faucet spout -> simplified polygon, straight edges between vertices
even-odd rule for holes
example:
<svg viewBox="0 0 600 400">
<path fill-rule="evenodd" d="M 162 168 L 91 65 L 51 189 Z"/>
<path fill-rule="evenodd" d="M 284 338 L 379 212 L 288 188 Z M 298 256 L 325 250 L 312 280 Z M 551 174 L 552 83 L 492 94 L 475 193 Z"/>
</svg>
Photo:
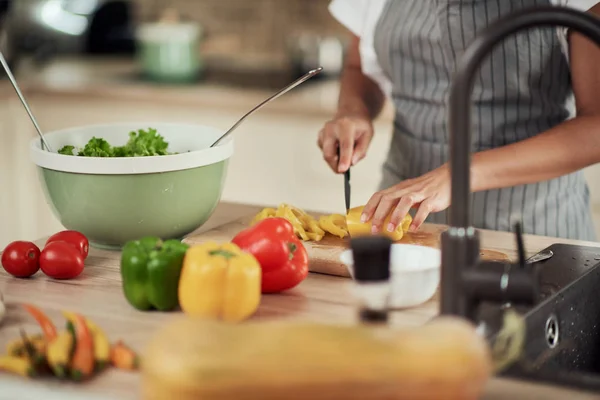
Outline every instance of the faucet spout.
<svg viewBox="0 0 600 400">
<path fill-rule="evenodd" d="M 449 211 L 449 229 L 442 234 L 441 314 L 451 314 L 472 318 L 474 303 L 467 293 L 478 292 L 470 286 L 479 284 L 469 269 L 476 267 L 479 263 L 479 254 L 480 250 L 478 234 L 471 224 L 471 186 L 470 172 L 471 156 L 471 129 L 470 106 L 475 76 L 483 61 L 496 45 L 511 35 L 528 28 L 539 26 L 561 26 L 581 33 L 600 45 L 600 20 L 590 14 L 565 7 L 537 7 L 529 9 L 522 10 L 502 18 L 481 31 L 459 59 L 450 88 L 448 117 L 450 138 L 449 166 L 451 175 L 451 205 Z"/>
</svg>

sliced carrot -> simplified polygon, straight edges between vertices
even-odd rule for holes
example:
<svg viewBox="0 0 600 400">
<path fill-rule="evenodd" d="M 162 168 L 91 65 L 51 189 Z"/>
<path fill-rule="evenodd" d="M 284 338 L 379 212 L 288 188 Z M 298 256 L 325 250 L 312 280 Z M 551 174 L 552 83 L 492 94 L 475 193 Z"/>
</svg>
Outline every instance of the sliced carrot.
<svg viewBox="0 0 600 400">
<path fill-rule="evenodd" d="M 49 318 L 38 308 L 30 304 L 23 304 L 24 308 L 31 314 L 38 323 L 43 331 L 46 338 L 49 341 L 53 339 L 57 336 L 57 331 L 55 326 Z"/>
<path fill-rule="evenodd" d="M 75 380 L 80 381 L 90 376 L 94 369 L 94 354 L 93 339 L 84 317 L 76 313 L 73 326 L 76 338 L 76 347 L 71 362 L 71 377 Z"/>
<path fill-rule="evenodd" d="M 110 358 L 111 358 L 111 364 L 115 367 L 119 369 L 130 370 L 135 370 L 139 368 L 139 358 L 136 353 L 121 341 L 119 341 L 112 346 Z"/>
</svg>

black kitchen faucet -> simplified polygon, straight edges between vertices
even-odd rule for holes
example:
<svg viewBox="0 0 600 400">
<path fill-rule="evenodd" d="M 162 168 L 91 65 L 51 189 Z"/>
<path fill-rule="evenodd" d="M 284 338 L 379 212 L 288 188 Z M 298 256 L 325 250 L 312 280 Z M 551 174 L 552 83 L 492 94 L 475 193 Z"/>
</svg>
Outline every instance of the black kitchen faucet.
<svg viewBox="0 0 600 400">
<path fill-rule="evenodd" d="M 510 14 L 497 21 L 479 33 L 459 60 L 450 88 L 449 105 L 450 156 L 449 163 L 451 174 L 451 205 L 449 211 L 449 228 L 441 237 L 442 258 L 441 279 L 441 298 L 440 313 L 461 316 L 475 321 L 477 308 L 483 301 L 529 305 L 533 305 L 538 300 L 539 282 L 535 268 L 525 266 L 520 225 L 517 225 L 517 240 L 520 254 L 518 263 L 483 262 L 479 260 L 480 248 L 479 233 L 471 224 L 470 212 L 471 208 L 470 180 L 471 124 L 470 113 L 471 97 L 475 75 L 486 56 L 505 38 L 527 28 L 543 26 L 561 26 L 581 33 L 600 45 L 600 19 L 589 14 L 564 7 L 537 7 Z"/>
</svg>

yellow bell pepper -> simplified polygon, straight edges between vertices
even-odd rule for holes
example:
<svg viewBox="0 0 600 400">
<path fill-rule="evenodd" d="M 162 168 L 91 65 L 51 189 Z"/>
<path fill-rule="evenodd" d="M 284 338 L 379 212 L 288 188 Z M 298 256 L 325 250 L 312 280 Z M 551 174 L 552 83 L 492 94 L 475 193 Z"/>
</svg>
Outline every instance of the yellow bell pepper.
<svg viewBox="0 0 600 400">
<path fill-rule="evenodd" d="M 261 268 L 259 263 L 253 255 L 244 252 L 236 245 L 232 243 L 219 244 L 214 242 L 209 242 L 190 247 L 186 253 L 183 263 L 178 290 L 179 302 L 182 309 L 189 316 L 219 319 L 229 322 L 239 322 L 251 316 L 259 306 L 261 294 Z"/>
<path fill-rule="evenodd" d="M 349 209 L 346 218 L 346 222 L 349 234 L 352 237 L 362 236 L 371 234 L 372 222 L 370 221 L 363 223 L 360 219 L 364 206 L 360 206 Z M 399 241 L 408 230 L 412 222 L 412 218 L 408 213 L 404 218 L 400 224 L 399 224 L 394 232 L 388 232 L 385 228 L 389 222 L 391 214 L 386 217 L 383 226 L 384 227 L 381 231 L 381 234 L 385 235 L 394 241 Z"/>
</svg>

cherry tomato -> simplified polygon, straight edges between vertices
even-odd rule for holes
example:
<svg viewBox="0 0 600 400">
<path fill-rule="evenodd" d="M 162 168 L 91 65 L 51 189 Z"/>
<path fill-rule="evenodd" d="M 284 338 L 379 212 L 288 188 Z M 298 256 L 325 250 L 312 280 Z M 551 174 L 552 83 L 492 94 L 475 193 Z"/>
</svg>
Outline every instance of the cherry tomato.
<svg viewBox="0 0 600 400">
<path fill-rule="evenodd" d="M 1 256 L 1 263 L 6 272 L 16 277 L 23 278 L 29 277 L 35 274 L 40 268 L 39 266 L 40 250 L 34 243 L 26 241 L 14 241 L 7 246 Z"/>
<path fill-rule="evenodd" d="M 53 235 L 47 240 L 46 245 L 52 242 L 61 241 L 69 243 L 73 245 L 79 249 L 85 259 L 87 258 L 89 250 L 89 244 L 88 240 L 85 235 L 79 232 L 71 230 L 66 230 L 57 233 Z"/>
<path fill-rule="evenodd" d="M 71 279 L 80 275 L 84 268 L 84 257 L 79 249 L 67 242 L 59 241 L 54 241 L 46 245 L 42 251 L 40 257 L 40 267 L 43 273 L 52 278 L 57 279 Z"/>
</svg>

